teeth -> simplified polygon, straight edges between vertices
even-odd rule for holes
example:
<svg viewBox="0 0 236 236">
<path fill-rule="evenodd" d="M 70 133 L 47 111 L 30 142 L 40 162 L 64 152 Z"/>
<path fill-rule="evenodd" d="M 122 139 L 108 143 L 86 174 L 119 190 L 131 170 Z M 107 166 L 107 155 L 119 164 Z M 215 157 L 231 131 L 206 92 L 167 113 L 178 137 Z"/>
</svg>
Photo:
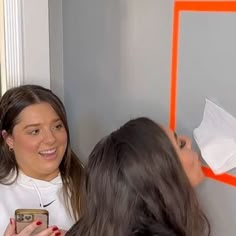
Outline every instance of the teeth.
<svg viewBox="0 0 236 236">
<path fill-rule="evenodd" d="M 56 149 L 51 149 L 49 150 L 41 151 L 40 154 L 46 155 L 55 153 L 56 151 Z"/>
</svg>

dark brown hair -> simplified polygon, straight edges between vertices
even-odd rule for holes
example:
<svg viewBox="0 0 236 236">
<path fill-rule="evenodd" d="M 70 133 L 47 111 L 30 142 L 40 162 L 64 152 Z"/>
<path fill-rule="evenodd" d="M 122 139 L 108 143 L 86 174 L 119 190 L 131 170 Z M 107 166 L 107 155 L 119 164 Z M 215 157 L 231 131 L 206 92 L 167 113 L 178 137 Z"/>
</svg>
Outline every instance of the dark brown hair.
<svg viewBox="0 0 236 236">
<path fill-rule="evenodd" d="M 103 139 L 96 145 L 89 157 L 88 165 L 86 168 L 85 199 L 82 218 L 72 228 L 66 235 L 71 236 L 143 236 L 141 235 L 150 236 L 158 235 L 165 236 L 202 236 L 209 235 L 210 229 L 208 221 L 200 209 L 195 193 L 183 169 L 176 152 L 171 142 L 166 134 L 161 127 L 151 120 L 147 118 L 138 118 L 128 122 L 119 129 Z"/>
<path fill-rule="evenodd" d="M 8 134 L 12 134 L 14 127 L 18 121 L 18 117 L 22 110 L 31 105 L 43 102 L 50 104 L 62 121 L 67 133 L 68 141 L 67 147 L 62 161 L 59 167 L 63 183 L 63 192 L 67 207 L 70 209 L 69 202 L 70 202 L 72 210 L 72 214 L 75 219 L 79 219 L 80 207 L 80 199 L 81 181 L 83 170 L 83 168 L 79 160 L 71 149 L 70 144 L 70 138 L 65 108 L 59 98 L 50 90 L 37 85 L 21 85 L 23 86 L 16 87 L 9 90 L 3 95 L 0 101 L 0 131 L 5 130 Z M 10 151 L 1 134 L 0 137 L 0 184 L 12 184 L 17 179 L 18 173 L 18 166 L 13 152 Z M 16 173 L 16 178 L 11 181 L 13 177 Z"/>
</svg>

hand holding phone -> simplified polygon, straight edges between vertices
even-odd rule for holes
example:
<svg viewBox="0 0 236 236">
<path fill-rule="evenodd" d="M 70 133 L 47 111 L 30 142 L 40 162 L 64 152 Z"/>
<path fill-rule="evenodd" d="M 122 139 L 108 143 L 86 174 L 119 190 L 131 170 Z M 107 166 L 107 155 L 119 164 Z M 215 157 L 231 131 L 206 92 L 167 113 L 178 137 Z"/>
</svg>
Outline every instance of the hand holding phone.
<svg viewBox="0 0 236 236">
<path fill-rule="evenodd" d="M 32 233 L 39 227 L 36 224 L 37 221 L 35 221 L 27 226 L 18 234 L 17 235 L 15 231 L 16 225 L 15 219 L 10 219 L 10 222 L 7 227 L 5 231 L 3 236 L 33 236 L 31 235 L 40 236 L 65 236 L 66 232 L 65 230 L 60 229 L 56 226 L 55 225 L 48 228 L 35 235 L 35 234 Z"/>
<path fill-rule="evenodd" d="M 37 220 L 36 225 L 38 222 L 39 226 L 36 230 L 35 228 L 34 232 L 30 235 L 35 235 L 43 230 L 44 230 L 48 228 L 49 214 L 47 210 L 41 209 L 18 209 L 15 211 L 16 229 L 16 233 L 18 234 L 27 226 L 33 222 Z"/>
</svg>

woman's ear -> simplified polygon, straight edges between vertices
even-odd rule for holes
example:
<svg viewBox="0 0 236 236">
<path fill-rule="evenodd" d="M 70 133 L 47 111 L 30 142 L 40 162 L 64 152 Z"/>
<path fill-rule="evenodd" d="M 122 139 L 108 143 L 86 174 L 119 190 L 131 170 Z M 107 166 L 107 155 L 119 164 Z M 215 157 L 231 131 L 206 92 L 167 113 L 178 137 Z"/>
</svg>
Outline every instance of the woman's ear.
<svg viewBox="0 0 236 236">
<path fill-rule="evenodd" d="M 6 130 L 2 130 L 1 133 L 2 136 L 5 141 L 7 136 L 7 131 Z"/>
<path fill-rule="evenodd" d="M 13 141 L 12 136 L 8 134 L 6 130 L 3 130 L 1 133 L 2 136 L 9 148 L 10 149 L 14 148 L 13 147 Z"/>
</svg>

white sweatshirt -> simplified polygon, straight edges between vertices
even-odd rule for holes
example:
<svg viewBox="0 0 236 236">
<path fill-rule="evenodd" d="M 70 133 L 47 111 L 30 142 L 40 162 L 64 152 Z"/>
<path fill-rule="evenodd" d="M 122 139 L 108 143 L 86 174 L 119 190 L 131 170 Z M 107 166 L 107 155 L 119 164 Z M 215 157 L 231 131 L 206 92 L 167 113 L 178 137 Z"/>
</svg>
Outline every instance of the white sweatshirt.
<svg viewBox="0 0 236 236">
<path fill-rule="evenodd" d="M 16 209 L 22 208 L 39 209 L 44 209 L 48 210 L 49 214 L 49 226 L 55 225 L 61 229 L 68 230 L 75 222 L 70 215 L 67 209 L 66 209 L 62 191 L 62 180 L 60 175 L 56 177 L 56 178 L 49 182 L 31 178 L 27 176 L 20 172 L 18 177 L 15 183 L 11 185 L 4 185 L 0 184 L 0 236 L 2 236 L 9 222 L 10 218 L 14 218 L 14 214 Z"/>
</svg>

